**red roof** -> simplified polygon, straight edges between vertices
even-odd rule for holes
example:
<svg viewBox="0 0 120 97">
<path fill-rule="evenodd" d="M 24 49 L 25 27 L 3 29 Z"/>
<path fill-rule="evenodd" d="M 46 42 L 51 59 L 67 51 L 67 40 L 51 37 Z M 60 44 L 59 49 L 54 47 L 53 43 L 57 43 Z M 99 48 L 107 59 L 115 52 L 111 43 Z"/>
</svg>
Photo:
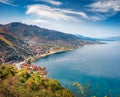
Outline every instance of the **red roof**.
<svg viewBox="0 0 120 97">
<path fill-rule="evenodd" d="M 37 69 L 37 66 L 33 65 L 30 66 L 34 69 Z"/>
<path fill-rule="evenodd" d="M 41 70 L 43 69 L 39 66 L 36 67 Z"/>
<path fill-rule="evenodd" d="M 24 66 L 29 66 L 29 65 L 25 63 Z"/>
</svg>

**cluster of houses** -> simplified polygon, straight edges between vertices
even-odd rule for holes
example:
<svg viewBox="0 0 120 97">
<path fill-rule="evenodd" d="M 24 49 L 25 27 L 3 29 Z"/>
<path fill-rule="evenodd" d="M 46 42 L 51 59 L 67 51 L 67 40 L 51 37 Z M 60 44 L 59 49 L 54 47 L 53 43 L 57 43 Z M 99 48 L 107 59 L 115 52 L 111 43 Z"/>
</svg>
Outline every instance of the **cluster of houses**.
<svg viewBox="0 0 120 97">
<path fill-rule="evenodd" d="M 18 70 L 25 69 L 26 69 L 29 74 L 34 73 L 39 73 L 41 77 L 47 78 L 45 77 L 47 77 L 47 73 L 46 69 L 36 65 L 34 65 L 25 61 L 17 63 L 14 63 L 14 64 L 17 68 Z"/>
<path fill-rule="evenodd" d="M 37 55 L 47 53 L 49 51 L 50 47 L 45 46 L 41 46 L 40 44 L 40 46 L 35 44 L 30 43 L 32 44 L 28 45 L 28 49 L 32 52 L 33 55 Z"/>
</svg>

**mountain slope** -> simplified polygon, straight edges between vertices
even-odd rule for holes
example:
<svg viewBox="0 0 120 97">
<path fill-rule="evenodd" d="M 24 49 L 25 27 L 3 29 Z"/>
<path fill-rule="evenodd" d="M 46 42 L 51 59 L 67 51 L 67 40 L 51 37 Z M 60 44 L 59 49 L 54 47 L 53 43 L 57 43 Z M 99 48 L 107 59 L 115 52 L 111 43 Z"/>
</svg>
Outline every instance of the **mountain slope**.
<svg viewBox="0 0 120 97">
<path fill-rule="evenodd" d="M 30 50 L 26 48 L 26 45 L 28 45 L 21 40 L 17 38 L 16 37 L 6 33 L 2 32 L 1 34 L 0 32 L 0 57 L 3 57 L 7 63 L 8 62 L 11 60 L 23 60 L 24 58 L 24 56 L 28 56 L 31 55 Z"/>
<path fill-rule="evenodd" d="M 30 39 L 34 39 L 31 41 L 35 41 L 36 44 L 36 42 L 43 43 L 48 42 L 48 41 L 52 43 L 53 42 L 59 43 L 64 45 L 64 43 L 69 44 L 77 46 L 78 45 L 83 45 L 84 41 L 81 40 L 75 36 L 70 34 L 66 34 L 58 31 L 50 30 L 42 28 L 32 25 L 28 25 L 17 22 L 15 22 L 5 25 L 0 26 L 0 30 L 1 28 L 4 32 L 8 32 L 13 34 L 16 35 L 16 36 L 21 38 L 21 39 L 30 41 Z"/>
<path fill-rule="evenodd" d="M 0 40 L 6 43 L 8 46 L 13 47 L 13 44 L 2 36 L 0 36 Z"/>
<path fill-rule="evenodd" d="M 33 55 L 31 56 L 36 56 L 37 54 L 41 54 L 49 52 L 52 50 L 52 51 L 59 50 L 64 50 L 76 48 L 80 46 L 82 46 L 88 44 L 93 44 L 94 42 L 83 40 L 79 38 L 74 35 L 70 34 L 66 34 L 61 32 L 47 29 L 38 27 L 38 26 L 33 25 L 29 25 L 18 22 L 15 22 L 4 25 L 0 25 L 0 44 L 2 48 L 0 50 L 0 57 L 5 57 L 7 61 L 12 60 L 13 57 L 17 58 L 22 57 L 23 59 L 27 57 Z M 13 54 L 9 53 L 12 52 Z"/>
</svg>

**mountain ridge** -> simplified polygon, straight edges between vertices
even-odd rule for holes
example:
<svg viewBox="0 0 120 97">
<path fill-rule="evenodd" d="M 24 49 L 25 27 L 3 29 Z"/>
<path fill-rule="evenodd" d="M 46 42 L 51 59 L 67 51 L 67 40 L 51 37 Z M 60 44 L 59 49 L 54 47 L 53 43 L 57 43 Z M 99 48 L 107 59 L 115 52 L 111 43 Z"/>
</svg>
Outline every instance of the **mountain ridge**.
<svg viewBox="0 0 120 97">
<path fill-rule="evenodd" d="M 0 44 L 2 48 L 1 50 L 0 48 L 0 58 L 3 57 L 7 57 L 4 59 L 9 59 L 8 55 L 9 56 L 11 56 L 10 60 L 7 61 L 10 61 L 12 59 L 13 55 L 16 57 L 18 56 L 24 59 L 30 56 L 35 56 L 39 54 L 42 54 L 47 53 L 51 51 L 64 50 L 62 51 L 66 50 L 78 48 L 79 46 L 83 46 L 87 44 L 93 44 L 97 42 L 93 42 L 86 40 L 82 40 L 75 36 L 76 35 L 71 34 L 67 34 L 59 31 L 51 30 L 44 28 L 39 27 L 34 25 L 29 25 L 19 22 L 13 22 L 8 24 L 2 25 L 0 25 L 0 36 L 4 37 L 6 39 L 12 43 L 13 43 L 14 47 L 12 49 L 9 45 L 5 44 L 7 45 L 4 47 L 5 43 L 4 41 L 4 45 L 2 39 Z M 9 50 L 10 48 L 14 54 L 12 55 Z M 4 50 L 5 48 L 5 52 Z M 13 49 L 14 48 L 16 49 Z"/>
</svg>

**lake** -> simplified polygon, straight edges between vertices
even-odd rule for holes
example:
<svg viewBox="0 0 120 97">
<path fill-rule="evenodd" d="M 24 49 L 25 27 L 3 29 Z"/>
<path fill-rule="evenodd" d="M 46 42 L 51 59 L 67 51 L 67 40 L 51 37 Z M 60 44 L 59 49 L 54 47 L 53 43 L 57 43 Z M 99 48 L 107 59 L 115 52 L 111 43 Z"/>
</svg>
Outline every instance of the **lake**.
<svg viewBox="0 0 120 97">
<path fill-rule="evenodd" d="M 98 97 L 103 97 L 101 96 L 110 94 L 111 90 L 113 97 L 117 96 L 115 95 L 120 95 L 120 42 L 107 42 L 107 44 L 102 44 L 88 45 L 71 51 L 63 52 L 47 56 L 43 58 L 38 59 L 35 61 L 33 62 L 37 65 L 39 65 L 46 68 L 48 72 L 48 76 L 51 78 L 59 80 L 61 84 L 65 87 L 69 87 L 71 89 L 73 82 L 79 82 L 82 84 L 89 82 L 92 84 L 94 89 L 96 89 L 97 87 Z"/>
</svg>

